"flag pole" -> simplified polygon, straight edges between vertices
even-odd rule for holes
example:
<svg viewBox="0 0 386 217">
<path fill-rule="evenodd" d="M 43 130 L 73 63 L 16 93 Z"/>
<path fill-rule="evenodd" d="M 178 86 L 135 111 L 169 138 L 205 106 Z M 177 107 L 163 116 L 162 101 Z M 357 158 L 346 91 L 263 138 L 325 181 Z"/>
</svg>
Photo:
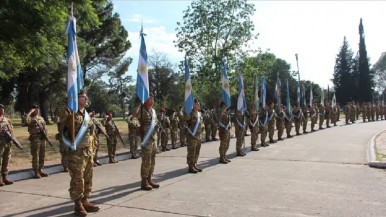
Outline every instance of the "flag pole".
<svg viewBox="0 0 386 217">
<path fill-rule="evenodd" d="M 71 116 L 70 133 L 70 138 L 73 145 L 75 142 L 75 112 L 73 111 L 71 111 Z M 73 2 L 71 2 L 71 18 L 69 19 L 73 19 Z"/>
</svg>

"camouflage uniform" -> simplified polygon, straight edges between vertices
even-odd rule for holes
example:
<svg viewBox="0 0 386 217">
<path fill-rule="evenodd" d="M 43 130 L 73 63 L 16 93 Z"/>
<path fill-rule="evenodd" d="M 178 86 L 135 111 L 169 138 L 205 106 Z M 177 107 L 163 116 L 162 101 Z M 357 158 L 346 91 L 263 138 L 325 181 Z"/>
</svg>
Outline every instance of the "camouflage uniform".
<svg viewBox="0 0 386 217">
<path fill-rule="evenodd" d="M 186 128 L 186 124 L 185 122 L 182 107 L 178 113 L 179 123 L 179 133 L 180 145 L 181 147 L 185 147 L 186 145 L 186 132 L 187 134 Z"/>
<path fill-rule="evenodd" d="M 208 110 L 204 110 L 203 114 L 203 118 L 205 129 L 205 140 L 206 142 L 210 141 L 211 131 L 211 112 L 207 109 Z"/>
<path fill-rule="evenodd" d="M 258 151 L 257 142 L 259 130 L 259 123 L 258 114 L 254 106 L 252 106 L 249 112 L 249 127 L 251 134 L 251 150 L 254 151 Z"/>
<path fill-rule="evenodd" d="M 237 156 L 244 156 L 245 154 L 242 150 L 242 146 L 244 142 L 245 136 L 245 127 L 246 129 L 244 117 L 239 110 L 238 112 L 237 110 L 234 120 L 235 131 L 236 137 L 236 148 Z"/>
<path fill-rule="evenodd" d="M 363 101 L 361 109 L 362 111 L 362 116 L 363 122 L 366 122 L 367 108 L 365 101 L 364 103 Z"/>
<path fill-rule="evenodd" d="M 331 115 L 332 107 L 327 103 L 326 102 L 325 111 L 326 127 L 329 128 L 330 128 Z"/>
<path fill-rule="evenodd" d="M 61 156 L 61 164 L 63 167 L 65 172 L 69 171 L 68 170 L 68 166 L 67 153 L 68 149 L 64 144 L 62 139 L 64 124 L 60 122 L 60 117 L 67 109 L 67 105 L 63 103 L 62 105 L 58 106 L 54 112 L 55 116 L 54 120 L 53 120 L 57 125 L 58 132 L 55 136 L 56 140 L 60 141 L 59 142 L 59 148 Z"/>
<path fill-rule="evenodd" d="M 176 113 L 177 112 L 173 112 L 173 113 L 170 120 L 170 130 L 171 138 L 172 148 L 175 149 L 178 147 L 176 145 L 177 141 L 177 136 L 179 125 L 179 119 Z"/>
<path fill-rule="evenodd" d="M 219 118 L 217 113 L 213 108 L 211 111 L 211 137 L 212 141 L 218 140 L 216 138 L 216 134 L 217 134 Z"/>
<path fill-rule="evenodd" d="M 189 166 L 189 172 L 192 173 L 197 173 L 198 171 L 202 171 L 201 169 L 197 167 L 197 162 L 199 157 L 201 146 L 201 126 L 199 126 L 198 127 L 195 135 L 194 136 L 190 133 L 194 130 L 197 121 L 200 121 L 200 125 L 202 124 L 202 117 L 200 112 L 192 110 L 191 114 L 189 115 L 185 115 L 185 119 L 187 123 L 188 127 L 187 134 L 187 163 Z"/>
<path fill-rule="evenodd" d="M 296 135 L 301 135 L 300 132 L 300 127 L 302 120 L 302 112 L 300 108 L 300 106 L 298 106 L 294 109 L 293 113 L 294 117 L 295 129 Z"/>
<path fill-rule="evenodd" d="M 116 155 L 117 137 L 117 130 L 116 130 L 114 121 L 112 120 L 112 116 L 109 116 L 111 117 L 104 120 L 103 120 L 102 124 L 104 125 L 106 132 L 110 139 L 107 142 L 108 153 L 109 159 L 109 163 L 116 163 L 119 161 L 117 160 L 116 159 Z"/>
<path fill-rule="evenodd" d="M 161 143 L 162 151 L 168 151 L 171 150 L 167 148 L 168 140 L 168 130 L 170 127 L 170 121 L 168 117 L 165 114 L 166 111 L 162 113 L 161 114 L 159 121 L 160 129 Z"/>
<path fill-rule="evenodd" d="M 220 156 L 219 163 L 221 163 L 225 164 L 231 161 L 226 157 L 226 155 L 228 148 L 229 150 L 230 140 L 230 130 L 231 126 L 230 115 L 225 106 L 220 110 L 220 114 L 217 116 L 220 117 L 219 124 L 219 133 L 220 141 L 219 152 Z"/>
<path fill-rule="evenodd" d="M 350 116 L 350 121 L 353 123 L 355 123 L 356 115 L 356 107 L 354 103 L 350 104 L 351 115 Z"/>
<path fill-rule="evenodd" d="M 325 107 L 324 105 L 320 105 L 319 110 L 318 108 L 319 112 L 319 129 L 323 129 L 323 126 L 322 128 L 325 118 L 326 114 L 325 113 Z"/>
<path fill-rule="evenodd" d="M 260 107 L 259 111 L 258 112 L 259 124 L 259 128 L 260 136 L 261 146 L 264 147 L 269 146 L 265 141 L 267 136 L 268 128 L 269 117 L 268 110 L 267 108 Z"/>
<path fill-rule="evenodd" d="M 305 130 L 307 129 L 308 119 L 308 110 L 307 106 L 302 106 L 303 117 L 302 119 L 303 129 L 303 133 L 309 133 Z"/>
<path fill-rule="evenodd" d="M 318 113 L 316 109 L 316 105 L 314 103 L 310 111 L 311 126 L 311 130 L 312 132 L 316 130 L 314 128 L 317 121 L 317 119 Z"/>
<path fill-rule="evenodd" d="M 272 102 L 270 109 L 269 107 L 268 116 L 268 130 L 269 142 L 271 143 L 275 143 L 274 139 L 273 139 L 275 128 L 275 123 L 276 125 L 275 120 L 276 122 L 275 118 L 275 114 L 274 105 Z"/>
<path fill-rule="evenodd" d="M 282 108 L 281 105 L 279 105 L 276 110 L 276 115 L 277 113 L 276 120 L 276 126 L 278 133 L 277 131 L 278 136 L 278 140 L 283 140 L 282 137 L 284 132 L 285 126 L 285 113 Z"/>
<path fill-rule="evenodd" d="M 42 168 L 44 167 L 45 155 L 46 142 L 42 131 L 43 129 L 47 134 L 46 128 L 46 124 L 43 118 L 39 115 L 35 115 L 31 116 L 30 112 L 27 116 L 26 122 L 28 126 L 28 130 L 30 134 L 29 138 L 31 147 L 32 163 L 32 167 L 35 173 L 35 178 L 40 178 L 41 176 L 46 177 L 44 176 L 48 176 L 42 172 Z M 39 128 L 41 127 L 42 129 Z"/>
<path fill-rule="evenodd" d="M 137 154 L 136 153 L 137 150 L 141 139 L 139 135 L 139 129 L 140 125 L 139 121 L 134 115 L 130 115 L 128 118 L 128 125 L 129 133 L 128 133 L 130 148 L 130 152 L 132 156 L 131 158 L 134 159 L 138 158 Z"/>
<path fill-rule="evenodd" d="M 12 141 L 9 140 L 4 134 L 5 133 L 0 133 L 0 162 L 1 174 L 2 178 L 0 180 L 0 186 L 9 185 L 9 184 L 13 184 L 13 181 L 7 179 L 8 172 L 8 168 L 10 161 L 12 153 Z M 13 126 L 11 120 L 3 116 L 1 117 L 0 118 L 0 132 L 4 131 L 8 131 L 12 136 L 13 134 Z"/>
<path fill-rule="evenodd" d="M 330 114 L 331 118 L 331 124 L 334 124 L 334 126 L 337 126 L 336 121 L 337 123 L 337 119 L 338 113 L 339 112 L 337 107 L 335 106 L 331 108 L 331 116 Z"/>
<path fill-rule="evenodd" d="M 293 115 L 292 111 L 289 111 L 290 108 L 286 108 L 288 109 L 285 109 L 285 126 L 286 130 L 287 138 L 292 138 L 291 133 L 293 119 Z"/>
<path fill-rule="evenodd" d="M 354 120 L 359 120 L 359 116 L 361 112 L 360 111 L 360 107 L 359 102 L 356 104 L 354 104 L 355 106 L 356 119 Z"/>
<path fill-rule="evenodd" d="M 351 109 L 350 103 L 349 103 L 344 107 L 345 119 L 345 123 L 348 124 L 349 124 L 351 113 L 352 112 Z"/>
<path fill-rule="evenodd" d="M 93 163 L 94 168 L 95 166 L 102 165 L 98 160 L 98 153 L 100 146 L 100 140 L 99 140 L 102 128 L 101 124 L 93 115 L 92 120 L 92 121 L 95 126 L 95 134 L 92 147 L 93 147 Z M 97 127 L 98 125 L 99 127 L 99 128 Z"/>
</svg>

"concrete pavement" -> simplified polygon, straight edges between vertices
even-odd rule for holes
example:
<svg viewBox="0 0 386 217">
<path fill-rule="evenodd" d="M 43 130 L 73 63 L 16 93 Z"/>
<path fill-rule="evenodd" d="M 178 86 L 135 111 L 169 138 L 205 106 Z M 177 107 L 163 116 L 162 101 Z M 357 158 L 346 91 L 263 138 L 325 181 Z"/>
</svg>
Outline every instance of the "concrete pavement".
<svg viewBox="0 0 386 217">
<path fill-rule="evenodd" d="M 244 157 L 235 157 L 235 139 L 231 139 L 231 145 L 228 156 L 233 161 L 226 165 L 218 164 L 218 141 L 203 143 L 199 163 L 205 170 L 198 174 L 188 174 L 186 164 L 186 147 L 158 154 L 154 179 L 161 184 L 161 188 L 148 192 L 139 190 L 139 178 L 140 160 L 122 160 L 117 164 L 108 164 L 95 168 L 92 200 L 102 207 L 98 213 L 89 213 L 89 216 L 210 216 L 270 216 L 275 217 L 286 216 L 386 216 L 385 195 L 386 175 L 383 170 L 370 168 L 367 164 L 370 160 L 368 152 L 372 137 L 385 130 L 385 121 L 368 123 L 359 123 L 348 125 L 342 125 L 301 136 L 297 136 L 271 145 L 256 152 L 250 152 Z M 19 181 L 12 185 L 0 188 L 0 216 L 72 216 L 73 204 L 70 200 L 68 192 L 70 176 L 66 173 L 58 173 L 42 179 L 30 179 Z M 250 137 L 246 137 L 247 150 L 250 150 Z M 120 159 L 127 159 L 129 155 L 123 155 Z"/>
</svg>

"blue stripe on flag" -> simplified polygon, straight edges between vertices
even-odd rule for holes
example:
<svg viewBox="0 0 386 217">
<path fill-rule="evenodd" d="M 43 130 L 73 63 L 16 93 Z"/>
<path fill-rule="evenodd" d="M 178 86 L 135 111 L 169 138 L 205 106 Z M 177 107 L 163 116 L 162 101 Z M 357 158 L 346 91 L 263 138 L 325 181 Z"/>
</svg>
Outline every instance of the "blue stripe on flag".
<svg viewBox="0 0 386 217">
<path fill-rule="evenodd" d="M 148 77 L 147 58 L 146 46 L 145 44 L 144 35 L 141 28 L 141 32 L 140 35 L 141 39 L 140 52 L 137 73 L 136 96 L 137 95 L 138 96 L 142 103 L 144 103 L 149 97 L 149 81 Z"/>
<path fill-rule="evenodd" d="M 187 58 L 185 57 L 184 65 L 185 67 L 185 99 L 184 110 L 185 114 L 190 114 L 193 108 L 194 100 L 192 89 L 192 85 L 190 75 L 189 67 Z"/>
<path fill-rule="evenodd" d="M 226 65 L 224 60 L 223 58 L 221 65 L 222 83 L 222 87 L 221 98 L 222 100 L 225 104 L 228 109 L 231 105 L 230 96 L 229 84 L 229 81 L 226 69 Z"/>
</svg>

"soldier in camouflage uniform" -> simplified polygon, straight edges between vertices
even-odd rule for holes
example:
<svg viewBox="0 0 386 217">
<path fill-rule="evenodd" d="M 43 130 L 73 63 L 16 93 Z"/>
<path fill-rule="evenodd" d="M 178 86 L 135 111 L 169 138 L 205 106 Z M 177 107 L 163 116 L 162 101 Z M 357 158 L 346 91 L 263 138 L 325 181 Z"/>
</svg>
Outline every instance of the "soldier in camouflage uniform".
<svg viewBox="0 0 386 217">
<path fill-rule="evenodd" d="M 337 106 L 333 106 L 332 108 L 331 106 L 331 115 L 330 113 L 331 119 L 331 124 L 334 124 L 334 126 L 337 126 L 336 121 L 337 123 L 338 111 L 339 113 Z"/>
<path fill-rule="evenodd" d="M 142 159 L 140 175 L 141 173 L 141 190 L 151 190 L 154 188 L 158 188 L 161 186 L 152 181 L 152 176 L 154 172 L 155 167 L 155 163 L 156 154 L 158 149 L 156 145 L 157 137 L 156 129 L 158 120 L 156 112 L 153 108 L 154 103 L 154 99 L 151 93 L 149 97 L 144 104 L 139 106 L 134 114 L 138 119 L 140 123 L 140 133 L 142 143 L 141 144 L 141 157 Z"/>
<path fill-rule="evenodd" d="M 363 122 L 366 122 L 367 109 L 366 102 L 363 102 L 362 105 L 361 110 L 362 112 L 362 116 Z"/>
<path fill-rule="evenodd" d="M 221 109 L 219 110 L 220 114 L 217 116 L 220 117 L 219 124 L 219 135 L 220 139 L 219 154 L 220 154 L 219 163 L 226 164 L 230 162 L 232 162 L 227 158 L 226 153 L 229 148 L 230 138 L 230 132 L 231 124 L 229 111 L 227 109 L 225 105 L 225 103 L 221 102 L 220 107 L 221 105 Z"/>
<path fill-rule="evenodd" d="M 0 104 L 0 166 L 1 170 L 0 187 L 6 185 L 10 185 L 14 183 L 14 182 L 7 177 L 8 175 L 8 168 L 10 161 L 12 153 L 12 143 L 10 139 L 6 137 L 6 135 L 2 132 L 6 131 L 13 135 L 13 126 L 11 120 L 5 117 L 4 113 L 4 109 L 5 109 L 4 105 Z"/>
<path fill-rule="evenodd" d="M 340 121 L 340 108 L 341 110 L 339 103 L 337 102 L 336 104 L 338 113 L 337 114 L 337 121 Z"/>
<path fill-rule="evenodd" d="M 277 142 L 273 139 L 274 135 L 275 128 L 276 122 L 275 116 L 276 116 L 275 110 L 275 106 L 274 102 L 271 102 L 270 105 L 268 112 L 268 131 L 269 143 L 273 143 Z"/>
<path fill-rule="evenodd" d="M 109 159 L 109 163 L 118 163 L 118 160 L 116 160 L 116 155 L 117 137 L 117 133 L 118 133 L 116 129 L 115 124 L 112 118 L 112 112 L 106 112 L 106 114 L 105 118 L 102 122 L 102 124 L 105 128 L 106 132 L 109 137 L 109 139 L 107 142 L 108 153 Z"/>
<path fill-rule="evenodd" d="M 276 126 L 278 133 L 277 131 L 278 137 L 278 141 L 283 140 L 282 136 L 283 136 L 284 131 L 285 127 L 285 113 L 283 109 L 283 105 L 278 105 L 276 108 Z"/>
<path fill-rule="evenodd" d="M 326 127 L 326 128 L 330 128 L 331 114 L 332 108 L 328 102 L 326 102 L 325 111 Z"/>
<path fill-rule="evenodd" d="M 250 107 L 250 111 L 248 112 L 249 116 L 249 127 L 251 134 L 251 151 L 259 151 L 259 149 L 257 146 L 257 142 L 259 130 L 259 123 L 258 114 L 256 110 L 255 105 L 253 102 Z"/>
<path fill-rule="evenodd" d="M 349 124 L 350 119 L 352 111 L 351 110 L 351 102 L 348 102 L 346 106 L 344 107 L 345 119 L 345 123 L 348 124 Z"/>
<path fill-rule="evenodd" d="M 371 120 L 372 107 L 371 102 L 368 102 L 367 105 L 367 115 L 366 115 L 369 122 L 373 120 Z"/>
<path fill-rule="evenodd" d="M 355 123 L 356 117 L 356 111 L 357 113 L 356 108 L 356 107 L 354 102 L 353 101 L 350 105 L 351 109 L 350 121 L 353 123 Z"/>
<path fill-rule="evenodd" d="M 203 118 L 205 129 L 205 141 L 208 142 L 210 141 L 211 131 L 211 113 L 209 109 L 203 109 Z"/>
<path fill-rule="evenodd" d="M 268 106 L 266 105 L 265 107 L 261 106 L 258 112 L 259 123 L 259 127 L 261 146 L 264 147 L 269 146 L 265 141 L 267 136 L 268 130 L 268 125 L 269 117 L 268 110 Z"/>
<path fill-rule="evenodd" d="M 325 119 L 326 114 L 325 112 L 325 108 L 324 104 L 321 104 L 319 107 L 319 129 L 325 129 L 322 127 Z"/>
<path fill-rule="evenodd" d="M 314 128 L 317 121 L 317 119 L 318 113 L 316 109 L 317 107 L 315 102 L 314 104 L 313 102 L 312 107 L 310 110 L 311 127 L 311 132 L 317 131 Z"/>
<path fill-rule="evenodd" d="M 304 134 L 309 133 L 305 130 L 307 129 L 308 121 L 308 115 L 309 117 L 308 112 L 309 114 L 308 107 L 305 105 L 302 106 L 302 110 L 303 118 L 302 117 L 303 132 Z"/>
<path fill-rule="evenodd" d="M 162 151 L 171 151 L 169 150 L 171 149 L 167 148 L 168 140 L 168 130 L 170 127 L 170 121 L 168 117 L 166 115 L 166 110 L 164 107 L 161 111 L 159 118 L 159 125 L 160 129 L 161 143 Z"/>
<path fill-rule="evenodd" d="M 378 121 L 379 119 L 379 113 L 380 109 L 379 108 L 379 104 L 375 104 L 375 120 Z"/>
<path fill-rule="evenodd" d="M 75 150 L 68 148 L 68 153 L 67 157 L 69 164 L 69 173 L 71 177 L 69 193 L 71 198 L 75 202 L 74 214 L 78 216 L 86 216 L 88 212 L 97 212 L 100 208 L 89 201 L 90 194 L 92 189 L 93 167 L 93 141 L 95 137 L 95 127 L 85 109 L 88 98 L 85 92 L 80 91 L 78 95 L 78 112 L 75 113 L 75 135 L 80 137 L 80 141 Z M 70 134 L 71 132 L 72 120 L 70 112 L 68 110 L 60 116 L 60 120 L 64 125 L 63 133 L 65 138 L 69 141 L 71 137 Z M 86 130 L 84 135 L 78 134 L 82 127 Z M 64 143 L 69 147 L 70 145 L 64 139 Z"/>
<path fill-rule="evenodd" d="M 44 137 L 43 131 L 47 132 L 46 128 L 46 124 L 44 120 L 40 115 L 40 108 L 38 105 L 34 105 L 27 115 L 26 122 L 28 126 L 28 130 L 30 134 L 29 138 L 31 146 L 32 163 L 32 167 L 34 171 L 35 178 L 47 177 L 49 175 L 42 171 L 43 166 L 44 168 L 45 155 L 46 141 Z"/>
<path fill-rule="evenodd" d="M 130 114 L 129 113 L 128 122 L 128 126 L 129 132 L 128 134 L 130 147 L 131 159 L 136 159 L 140 157 L 136 155 L 138 154 L 137 153 L 138 145 L 141 139 L 139 135 L 139 130 L 140 124 L 138 120 L 134 115 Z"/>
<path fill-rule="evenodd" d="M 180 147 L 185 147 L 186 145 L 186 132 L 187 134 L 186 127 L 186 123 L 184 119 L 183 108 L 181 107 L 180 106 L 178 114 L 179 122 L 179 133 L 180 143 Z"/>
<path fill-rule="evenodd" d="M 191 113 L 192 114 L 185 114 L 184 120 L 185 119 L 188 127 L 187 128 L 187 157 L 188 171 L 189 173 L 193 173 L 202 172 L 202 169 L 197 166 L 197 162 L 199 157 L 201 146 L 201 132 L 202 116 L 200 112 L 200 103 L 196 98 L 194 101 L 193 109 Z"/>
<path fill-rule="evenodd" d="M 287 138 L 292 138 L 293 136 L 291 134 L 293 118 L 293 113 L 291 109 L 292 108 L 284 108 L 285 114 L 286 115 L 285 118 L 285 125 Z"/>
<path fill-rule="evenodd" d="M 296 135 L 301 135 L 300 132 L 300 126 L 302 122 L 302 111 L 300 107 L 300 105 L 299 105 L 297 106 L 296 106 L 293 112 L 294 117 L 295 129 Z"/>
<path fill-rule="evenodd" d="M 219 119 L 218 114 L 215 109 L 212 109 L 211 112 L 211 137 L 212 141 L 216 141 L 217 139 L 216 140 L 216 136 L 218 129 L 218 125 Z"/>
<path fill-rule="evenodd" d="M 63 172 L 68 172 L 67 150 L 63 142 L 62 137 L 64 125 L 60 121 L 60 117 L 63 112 L 66 112 L 67 108 L 67 102 L 68 101 L 64 100 L 61 105 L 58 106 L 54 112 L 55 116 L 53 122 L 57 124 L 58 133 L 57 133 L 55 137 L 59 142 L 59 146 L 61 157 L 61 163 L 63 167 Z"/>
<path fill-rule="evenodd" d="M 358 101 L 355 105 L 354 103 L 355 107 L 356 115 L 356 120 L 359 120 L 359 116 L 361 112 L 360 109 L 360 105 Z"/>
<path fill-rule="evenodd" d="M 245 124 L 244 115 L 240 112 L 242 111 L 237 111 L 235 116 L 234 118 L 234 122 L 236 138 L 236 148 L 237 156 L 243 156 L 247 155 L 242 151 L 242 146 L 245 141 L 244 142 L 245 136 L 245 128 L 246 128 Z"/>
<path fill-rule="evenodd" d="M 177 140 L 177 136 L 179 125 L 179 119 L 177 114 L 175 110 L 176 109 L 172 109 L 172 115 L 170 119 L 170 129 L 171 139 L 172 147 L 173 149 L 177 149 L 177 144 L 176 146 Z"/>
<path fill-rule="evenodd" d="M 100 146 L 100 140 L 99 140 L 102 128 L 101 127 L 101 123 L 93 116 L 95 116 L 95 112 L 90 112 L 89 114 L 92 121 L 96 128 L 95 129 L 95 134 L 93 142 L 93 165 L 94 167 L 103 165 L 98 161 L 98 153 Z M 98 126 L 100 127 L 97 127 Z"/>
</svg>

